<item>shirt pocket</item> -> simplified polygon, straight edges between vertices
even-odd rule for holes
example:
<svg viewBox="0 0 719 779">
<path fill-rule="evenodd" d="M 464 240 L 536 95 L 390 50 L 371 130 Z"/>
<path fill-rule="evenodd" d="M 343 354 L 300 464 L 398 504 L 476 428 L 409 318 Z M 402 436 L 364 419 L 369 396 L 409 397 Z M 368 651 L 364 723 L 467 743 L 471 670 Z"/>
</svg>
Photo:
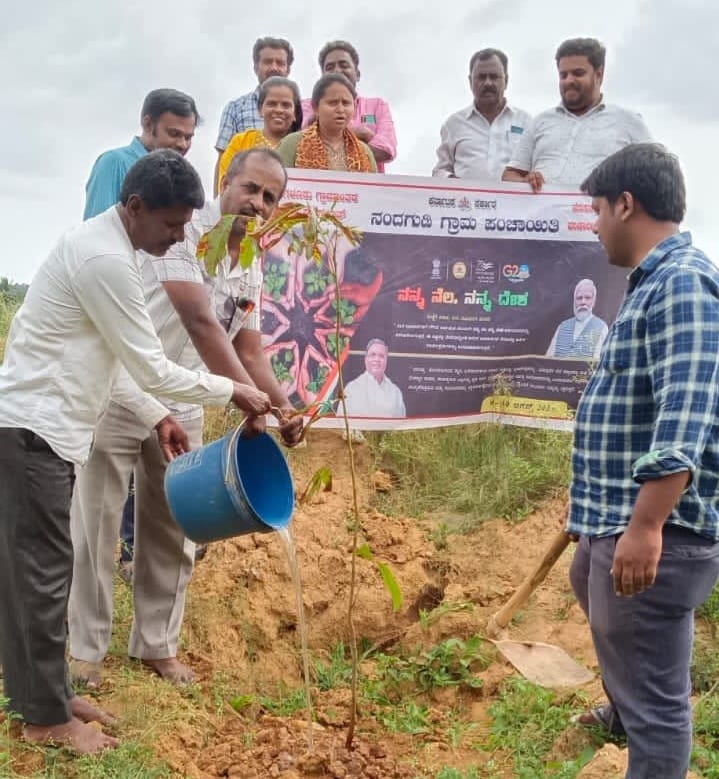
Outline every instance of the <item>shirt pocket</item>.
<svg viewBox="0 0 719 779">
<path fill-rule="evenodd" d="M 602 366 L 611 373 L 620 373 L 627 370 L 634 362 L 637 344 L 637 322 L 632 319 L 616 320 L 611 327 L 605 342 L 602 357 Z"/>
</svg>

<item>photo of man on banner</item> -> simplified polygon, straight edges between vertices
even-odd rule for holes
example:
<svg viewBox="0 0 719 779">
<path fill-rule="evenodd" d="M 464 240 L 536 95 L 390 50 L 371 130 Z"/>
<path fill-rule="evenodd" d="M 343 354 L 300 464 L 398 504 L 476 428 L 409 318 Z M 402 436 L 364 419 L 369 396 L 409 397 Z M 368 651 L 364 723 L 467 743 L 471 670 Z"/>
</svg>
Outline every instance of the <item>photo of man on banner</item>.
<svg viewBox="0 0 719 779">
<path fill-rule="evenodd" d="M 575 359 L 598 360 L 604 340 L 608 332 L 608 326 L 603 320 L 593 314 L 597 291 L 595 283 L 592 279 L 585 278 L 578 282 L 573 291 L 573 316 L 561 322 L 556 329 L 546 354 L 551 357 L 559 357 Z"/>
<path fill-rule="evenodd" d="M 345 385 L 345 393 L 347 413 L 351 416 L 386 417 L 406 417 L 406 409 L 401 390 L 389 378 L 386 373 L 388 358 L 388 346 L 382 339 L 374 338 L 368 342 L 364 361 L 366 370 L 359 376 Z"/>
</svg>

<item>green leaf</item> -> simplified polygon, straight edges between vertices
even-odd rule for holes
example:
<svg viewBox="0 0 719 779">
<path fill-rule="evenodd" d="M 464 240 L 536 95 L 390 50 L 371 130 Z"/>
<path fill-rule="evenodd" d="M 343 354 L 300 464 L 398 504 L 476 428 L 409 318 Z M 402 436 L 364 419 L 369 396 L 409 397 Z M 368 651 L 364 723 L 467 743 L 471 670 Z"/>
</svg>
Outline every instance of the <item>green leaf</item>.
<svg viewBox="0 0 719 779">
<path fill-rule="evenodd" d="M 252 705 L 255 701 L 255 696 L 251 694 L 245 694 L 233 697 L 230 701 L 230 705 L 234 710 L 238 712 L 242 712 L 247 706 Z"/>
<path fill-rule="evenodd" d="M 223 215 L 218 223 L 200 238 L 196 252 L 197 259 L 204 260 L 205 267 L 209 275 L 213 277 L 217 275 L 217 266 L 227 255 L 229 237 L 237 215 Z"/>
<path fill-rule="evenodd" d="M 331 491 L 332 487 L 332 474 L 329 468 L 323 467 L 315 472 L 309 481 L 305 489 L 299 499 L 300 504 L 308 502 L 320 491 Z"/>
<path fill-rule="evenodd" d="M 241 241 L 238 261 L 240 266 L 243 270 L 247 270 L 251 266 L 255 259 L 260 256 L 260 248 L 255 239 L 247 235 Z"/>
<path fill-rule="evenodd" d="M 391 597 L 394 611 L 399 611 L 402 605 L 402 594 L 398 583 L 390 567 L 384 563 L 378 562 L 376 563 L 382 577 L 385 587 L 388 591 Z"/>
<path fill-rule="evenodd" d="M 355 554 L 363 559 L 370 561 L 373 561 L 373 554 L 369 546 L 370 545 L 366 543 L 356 548 Z"/>
</svg>

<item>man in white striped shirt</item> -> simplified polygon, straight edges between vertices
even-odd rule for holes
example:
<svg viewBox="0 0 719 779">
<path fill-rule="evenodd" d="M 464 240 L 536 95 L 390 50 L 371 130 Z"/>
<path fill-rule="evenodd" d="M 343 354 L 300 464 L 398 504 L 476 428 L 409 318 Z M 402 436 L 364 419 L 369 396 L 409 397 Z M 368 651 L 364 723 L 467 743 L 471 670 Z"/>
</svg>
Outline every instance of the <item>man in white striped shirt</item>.
<svg viewBox="0 0 719 779">
<path fill-rule="evenodd" d="M 560 105 L 537 115 L 521 138 L 502 176 L 502 180 L 527 182 L 538 193 L 546 183 L 575 191 L 596 166 L 613 153 L 632 143 L 650 141 L 649 132 L 639 113 L 605 102 L 601 89 L 605 67 L 606 49 L 600 42 L 589 37 L 565 40 L 559 47 L 555 56 L 559 78 Z"/>
<path fill-rule="evenodd" d="M 441 142 L 437 150 L 437 162 L 431 175 L 439 177 L 472 178 L 487 181 L 499 181 L 505 167 L 509 161 L 518 142 L 531 119 L 527 112 L 512 106 L 506 101 L 505 92 L 508 80 L 508 60 L 503 51 L 489 48 L 478 51 L 471 58 L 469 68 L 469 83 L 474 99 L 472 105 L 451 115 L 443 125 L 440 132 Z"/>
<path fill-rule="evenodd" d="M 69 613 L 71 670 L 74 677 L 97 686 L 111 633 L 113 553 L 117 527 L 130 473 L 135 469 L 136 497 L 135 559 L 133 586 L 134 619 L 128 647 L 130 657 L 139 659 L 166 680 L 180 684 L 193 681 L 193 672 L 176 658 L 186 592 L 193 566 L 195 545 L 185 537 L 169 512 L 162 487 L 166 463 L 143 416 L 166 413 L 163 402 L 186 429 L 192 449 L 202 445 L 203 407 L 142 396 L 126 374 L 119 377 L 111 404 L 100 422 L 89 462 L 78 474 L 72 509 L 72 524 L 75 561 Z M 268 393 L 273 406 L 290 410 L 290 402 L 276 379 L 260 340 L 260 304 L 262 276 L 258 261 L 244 271 L 237 263 L 240 243 L 248 220 L 258 216 L 268 219 L 282 196 L 287 175 L 277 155 L 269 149 L 257 148 L 236 156 L 221 184 L 220 197 L 194 212 L 183 242 L 175 245 L 163 258 L 145 257 L 143 272 L 148 311 L 166 352 L 182 366 L 197 368 L 204 364 L 219 374 L 254 385 Z M 216 275 L 210 275 L 195 253 L 201 237 L 227 214 L 237 214 L 226 257 L 219 263 Z M 301 430 L 301 416 L 279 426 L 286 444 L 295 443 Z"/>
</svg>

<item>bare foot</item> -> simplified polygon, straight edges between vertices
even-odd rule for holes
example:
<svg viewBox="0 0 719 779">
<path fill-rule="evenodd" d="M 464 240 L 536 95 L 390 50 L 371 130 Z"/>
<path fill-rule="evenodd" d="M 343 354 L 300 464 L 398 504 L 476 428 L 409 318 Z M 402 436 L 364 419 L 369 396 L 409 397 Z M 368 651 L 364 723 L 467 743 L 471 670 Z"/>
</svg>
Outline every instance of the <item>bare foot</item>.
<svg viewBox="0 0 719 779">
<path fill-rule="evenodd" d="M 116 718 L 77 695 L 70 700 L 71 713 L 74 717 L 85 723 L 93 722 L 98 722 L 103 725 L 110 726 L 117 724 Z"/>
<path fill-rule="evenodd" d="M 68 665 L 70 679 L 73 684 L 79 687 L 84 687 L 90 690 L 96 690 L 101 686 L 102 680 L 102 661 L 95 662 L 89 661 L 79 660 L 72 658 Z"/>
<path fill-rule="evenodd" d="M 182 663 L 175 657 L 171 658 L 155 659 L 142 659 L 142 664 L 150 668 L 162 678 L 176 685 L 182 685 L 191 684 L 195 679 L 195 675 L 191 668 Z"/>
<path fill-rule="evenodd" d="M 58 725 L 46 726 L 26 724 L 22 730 L 26 741 L 40 745 L 55 746 L 67 748 L 78 754 L 90 754 L 116 748 L 119 744 L 118 740 L 73 717 L 69 722 Z"/>
</svg>

